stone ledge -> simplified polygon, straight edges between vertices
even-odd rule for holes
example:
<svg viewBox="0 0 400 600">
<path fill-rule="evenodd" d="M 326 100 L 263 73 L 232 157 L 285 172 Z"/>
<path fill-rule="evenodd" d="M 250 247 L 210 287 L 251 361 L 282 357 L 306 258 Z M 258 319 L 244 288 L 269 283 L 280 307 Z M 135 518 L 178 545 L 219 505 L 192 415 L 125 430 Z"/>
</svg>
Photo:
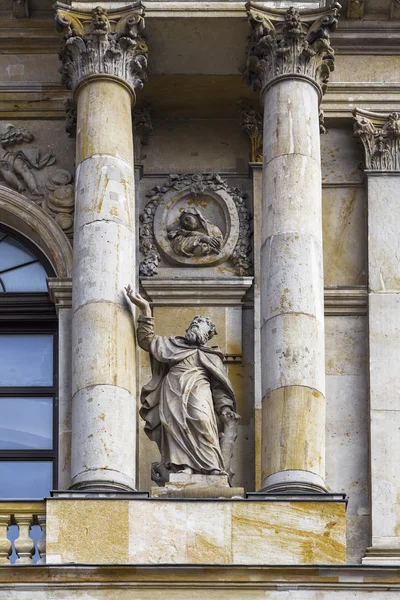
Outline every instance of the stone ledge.
<svg viewBox="0 0 400 600">
<path fill-rule="evenodd" d="M 172 564 L 176 565 L 223 564 L 239 565 L 254 564 L 344 564 L 346 551 L 346 519 L 344 502 L 248 501 L 241 499 L 208 500 L 180 499 L 118 500 L 53 498 L 47 500 L 47 562 L 55 564 L 73 563 L 104 564 L 112 562 L 123 564 Z"/>
</svg>

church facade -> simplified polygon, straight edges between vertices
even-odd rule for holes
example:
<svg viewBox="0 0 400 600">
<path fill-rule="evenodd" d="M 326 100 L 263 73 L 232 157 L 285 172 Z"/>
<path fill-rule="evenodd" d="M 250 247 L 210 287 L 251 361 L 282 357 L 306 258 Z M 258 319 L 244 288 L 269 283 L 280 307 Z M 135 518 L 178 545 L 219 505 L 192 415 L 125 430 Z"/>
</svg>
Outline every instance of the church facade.
<svg viewBox="0 0 400 600">
<path fill-rule="evenodd" d="M 400 480 L 397 457 L 400 440 L 400 206 L 400 3 L 396 0 L 208 1 L 96 1 L 2 0 L 0 14 L 0 598 L 30 600 L 230 599 L 385 600 L 400 593 Z"/>
</svg>

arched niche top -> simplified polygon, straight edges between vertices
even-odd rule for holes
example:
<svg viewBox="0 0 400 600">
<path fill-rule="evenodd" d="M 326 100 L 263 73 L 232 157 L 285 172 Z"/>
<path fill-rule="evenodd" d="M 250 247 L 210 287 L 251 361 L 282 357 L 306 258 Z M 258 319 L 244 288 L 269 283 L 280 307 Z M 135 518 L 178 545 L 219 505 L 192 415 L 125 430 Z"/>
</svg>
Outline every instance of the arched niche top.
<svg viewBox="0 0 400 600">
<path fill-rule="evenodd" d="M 57 277 L 67 278 L 72 276 L 72 247 L 67 237 L 54 220 L 40 207 L 20 194 L 0 185 L 0 223 L 1 223 L 27 237 L 31 242 L 37 246 L 46 257 L 55 271 Z"/>
</svg>

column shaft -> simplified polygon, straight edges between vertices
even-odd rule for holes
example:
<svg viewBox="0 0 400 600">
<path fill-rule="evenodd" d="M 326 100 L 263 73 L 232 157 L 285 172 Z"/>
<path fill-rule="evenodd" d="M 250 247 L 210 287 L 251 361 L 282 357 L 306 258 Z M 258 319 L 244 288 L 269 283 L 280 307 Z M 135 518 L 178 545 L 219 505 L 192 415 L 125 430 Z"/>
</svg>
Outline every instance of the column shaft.
<svg viewBox="0 0 400 600">
<path fill-rule="evenodd" d="M 282 485 L 287 489 L 323 489 L 325 472 L 325 390 L 321 186 L 318 104 L 318 93 L 315 85 L 305 80 L 295 78 L 278 81 L 266 91 L 264 101 L 263 224 L 261 258 L 262 321 L 261 328 L 263 374 L 262 390 L 263 400 L 262 489 L 279 489 Z"/>
<path fill-rule="evenodd" d="M 131 109 L 131 94 L 127 88 L 111 78 L 90 80 L 79 88 L 77 94 L 77 158 L 74 251 L 73 292 L 73 337 L 72 488 L 98 487 L 135 488 L 136 413 L 135 390 L 136 383 L 134 337 L 130 314 L 125 306 L 123 287 L 135 279 L 135 232 L 133 155 Z"/>
</svg>

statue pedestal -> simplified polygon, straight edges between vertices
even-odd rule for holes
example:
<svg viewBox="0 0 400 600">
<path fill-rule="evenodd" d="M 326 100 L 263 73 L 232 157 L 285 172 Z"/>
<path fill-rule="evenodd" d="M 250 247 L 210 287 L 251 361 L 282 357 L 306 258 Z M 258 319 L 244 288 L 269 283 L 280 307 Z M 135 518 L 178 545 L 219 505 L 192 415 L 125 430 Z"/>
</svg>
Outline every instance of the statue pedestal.
<svg viewBox="0 0 400 600">
<path fill-rule="evenodd" d="M 194 474 L 177 473 L 169 475 L 169 480 L 164 487 L 151 487 L 150 497 L 158 498 L 236 498 L 244 498 L 244 488 L 240 487 L 229 487 L 228 475 L 210 475 Z"/>
</svg>

